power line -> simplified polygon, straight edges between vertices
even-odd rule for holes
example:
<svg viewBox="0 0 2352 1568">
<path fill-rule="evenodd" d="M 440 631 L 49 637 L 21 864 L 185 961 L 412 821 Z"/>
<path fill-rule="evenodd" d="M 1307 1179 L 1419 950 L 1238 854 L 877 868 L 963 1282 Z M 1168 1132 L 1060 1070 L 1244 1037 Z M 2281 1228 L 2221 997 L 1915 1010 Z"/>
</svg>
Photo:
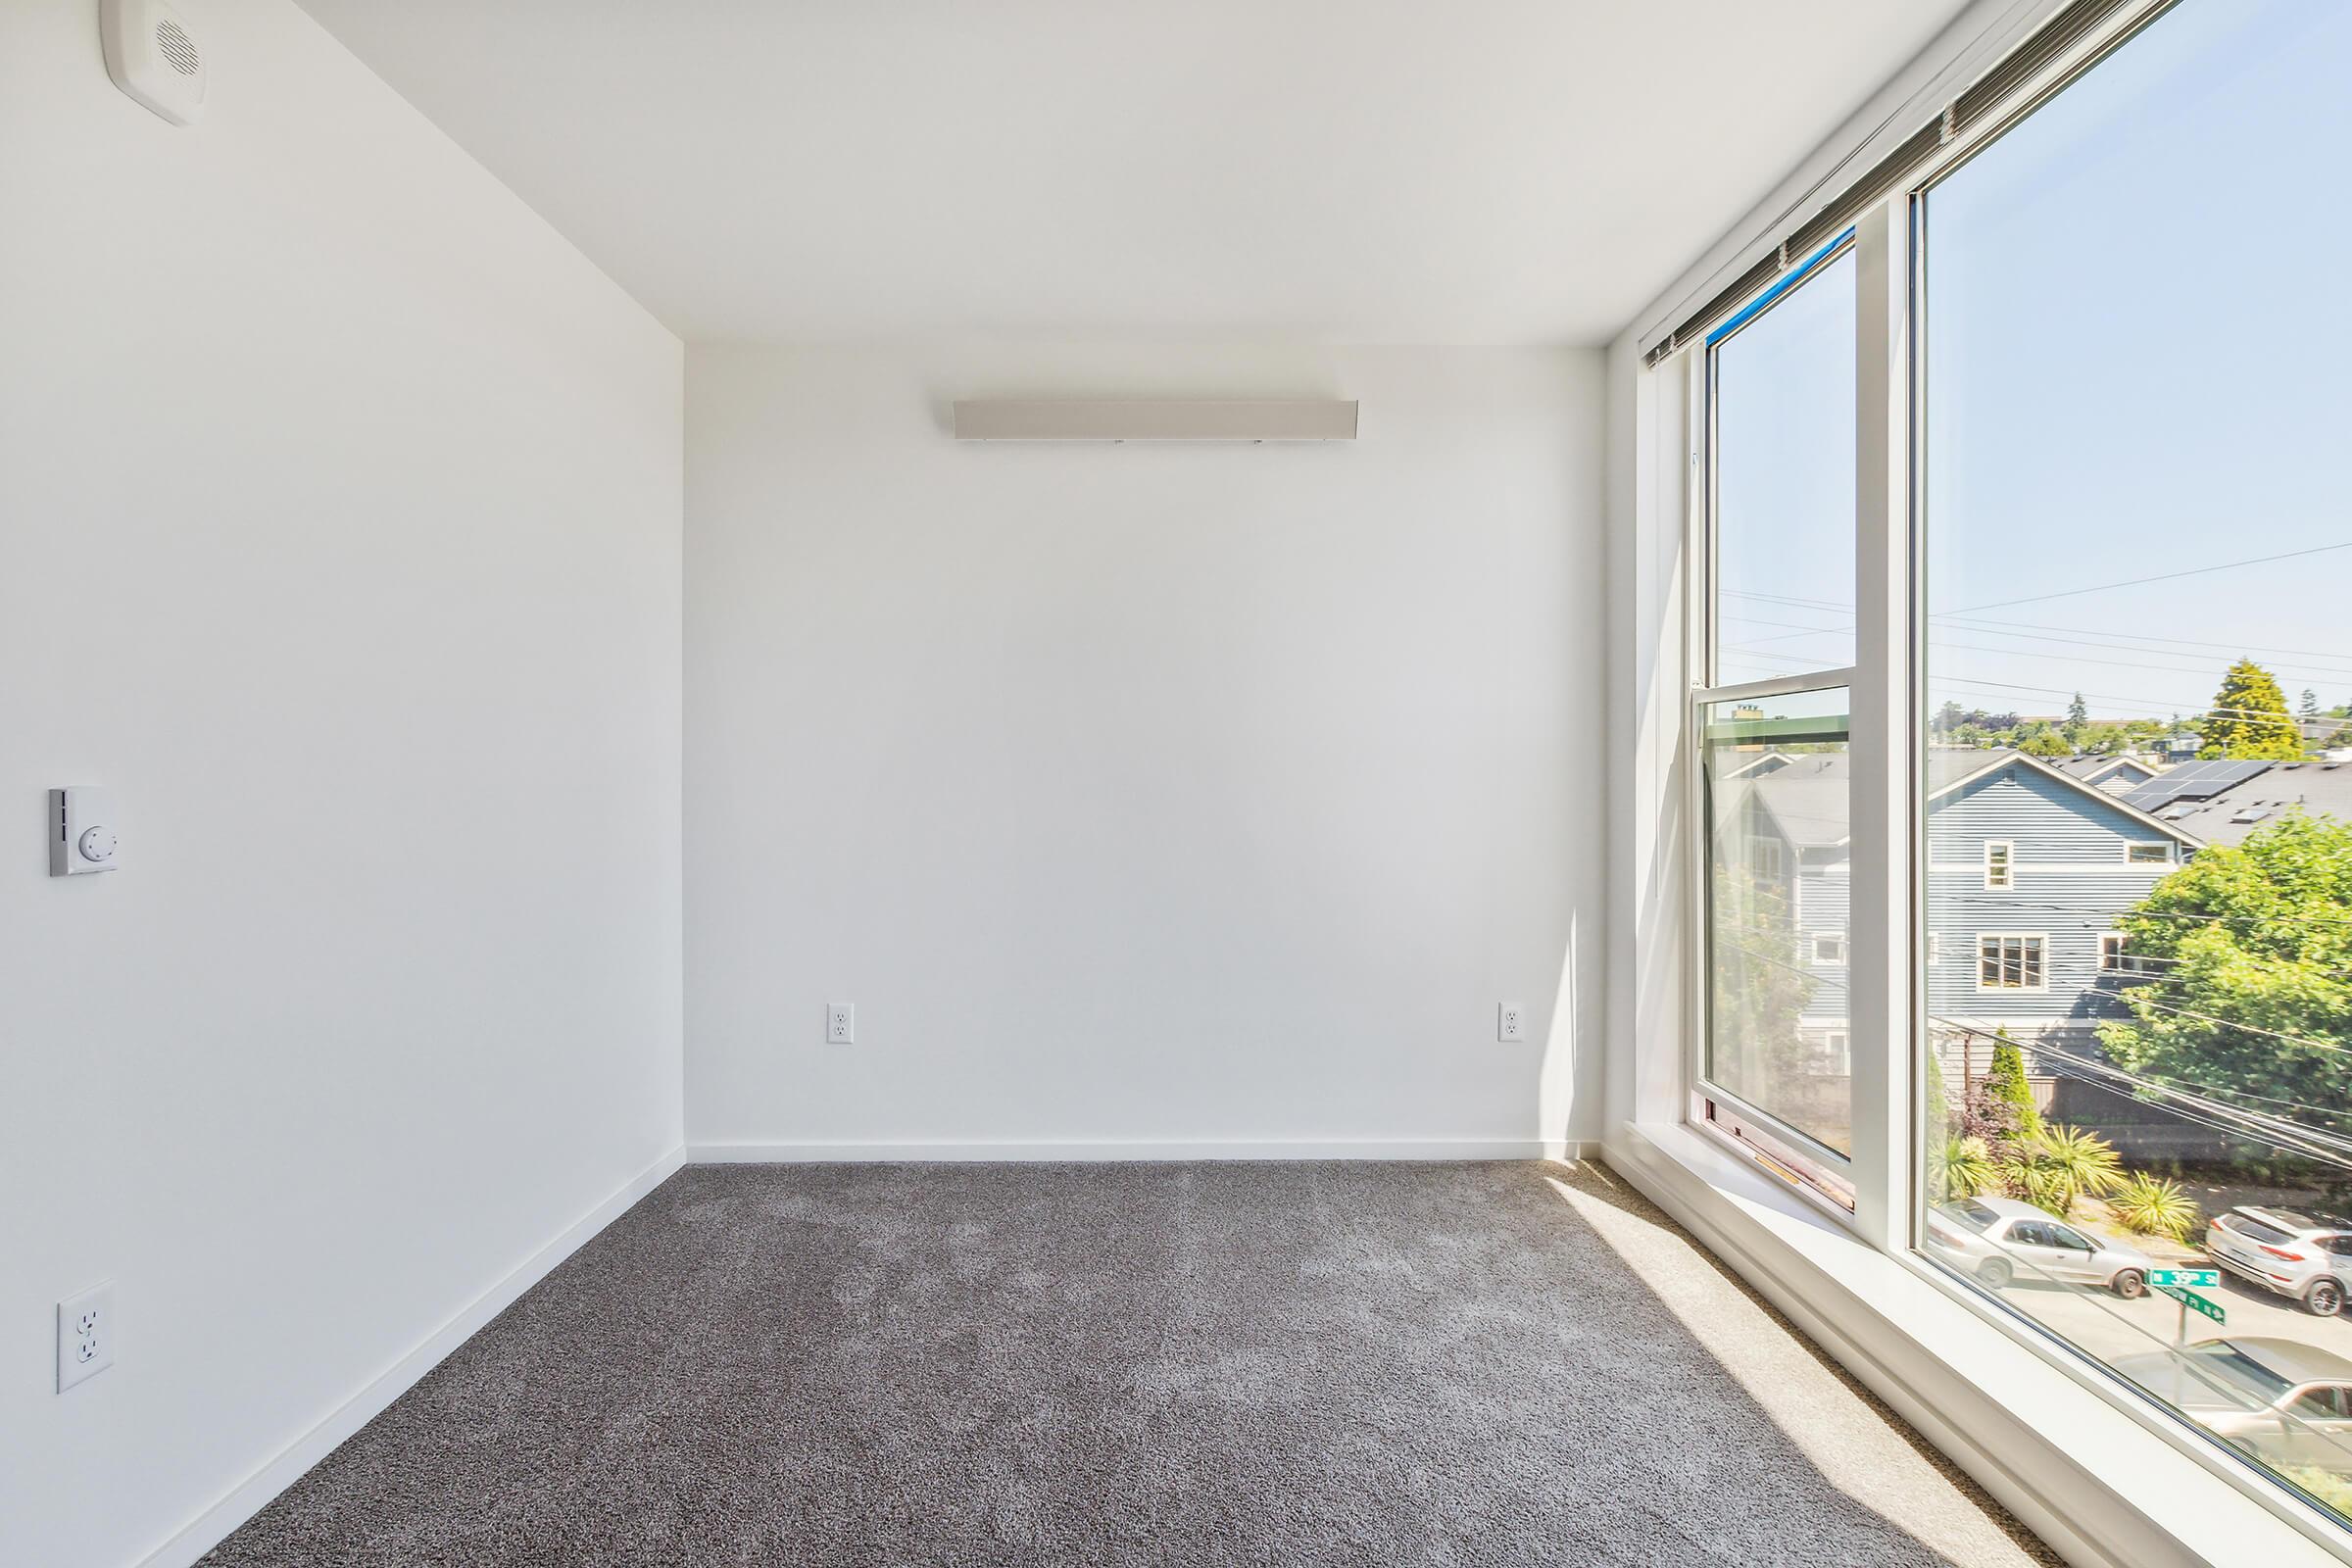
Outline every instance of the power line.
<svg viewBox="0 0 2352 1568">
<path fill-rule="evenodd" d="M 2059 1060 L 2150 1090 L 2190 1096 L 2236 1095 L 2301 1110 L 2320 1116 L 2340 1119 L 2352 1114 L 2342 1110 L 2333 1110 L 2300 1102 L 2279 1099 L 2181 1080 L 2162 1080 L 2132 1072 L 2105 1061 L 2068 1051 L 2062 1048 L 2040 1048 L 2036 1054 L 2044 1060 Z M 2294 1127 L 2292 1120 L 2239 1107 L 2221 1105 L 2222 1109 L 2262 1116 Z M 2352 1152 L 2352 1143 L 2347 1143 L 2347 1152 Z M 2337 1135 L 2326 1133 L 2330 1139 Z"/>
<path fill-rule="evenodd" d="M 2166 910 L 2129 910 L 2110 916 L 2094 916 L 2075 906 L 2003 899 L 2000 907 L 2082 915 L 2086 928 L 2100 919 L 2156 918 L 2232 923 L 2258 922 L 2288 925 L 2314 924 L 2328 925 L 2352 925 L 2352 916 L 2342 917 L 2311 914 L 2244 915 L 2208 914 Z M 1975 862 L 1968 862 L 1973 875 Z"/>
<path fill-rule="evenodd" d="M 2340 543 L 2314 547 L 2268 556 L 2159 574 L 2151 576 L 2018 598 L 1963 608 L 1942 612 L 1948 615 L 1970 614 L 1977 612 L 2174 580 L 2352 548 L 2352 540 Z"/>
<path fill-rule="evenodd" d="M 1990 620 L 1980 621 L 1962 620 L 1938 614 L 1936 620 L 1953 619 L 1952 629 L 1973 634 L 1990 634 L 2028 641 L 2060 643 L 2186 659 L 2205 657 L 2201 650 L 2329 660 L 2345 658 L 2342 650 L 2326 652 L 2286 649 L 2237 642 L 2202 642 L 2136 634 L 2098 634 L 2093 628 L 2068 628 Z M 2352 675 L 2352 669 L 2329 669 L 2321 673 L 2336 677 Z M 2180 643 L 2194 646 L 2167 647 L 2165 643 Z"/>
<path fill-rule="evenodd" d="M 2238 641 L 2221 642 L 2134 633 L 2096 634 L 2095 628 L 2055 626 L 2000 620 L 1963 620 L 1957 612 L 1932 612 L 1931 619 L 1951 623 L 1949 629 L 2033 643 L 2048 643 L 2176 659 L 2200 659 L 2202 650 L 2232 652 L 2243 658 L 2256 655 L 2328 661 L 2344 658 L 2343 651 L 2293 649 Z M 1846 635 L 1854 629 L 1851 618 L 1831 625 L 1814 626 L 1748 615 L 1721 615 L 1719 619 L 1778 628 L 1775 634 L 1750 637 L 1731 648 L 1752 648 L 1812 637 Z M 2307 683 L 2329 684 L 2352 680 L 2352 667 L 2321 666 L 2280 666 L 2271 671 L 2281 678 Z M 1726 594 L 1826 612 L 1845 612 L 1844 607 L 1725 589 Z M 1980 648 L 1968 644 L 1946 643 L 1936 646 L 2018 658 L 2041 657 L 2034 652 Z M 2191 675 L 2205 673 L 2209 665 L 2151 665 L 2136 662 L 2130 666 Z M 2080 662 L 2114 662 L 2074 655 Z"/>
<path fill-rule="evenodd" d="M 2135 992 L 2129 999 L 2127 1004 L 2144 1005 L 2249 1033 L 2257 1034 L 2329 1054 L 2352 1053 L 2352 1045 L 2297 1036 L 2173 1005 L 2148 997 L 2144 992 Z"/>
<path fill-rule="evenodd" d="M 2345 651 L 2297 649 L 2236 641 L 2212 641 L 2139 632 L 2102 632 L 2099 628 L 1987 618 L 1960 629 L 2000 628 L 2003 634 L 2040 632 L 2062 634 L 2034 640 L 2064 641 L 2090 639 L 2085 645 L 2129 649 L 2133 645 L 2158 645 L 2148 651 L 2187 656 L 2186 649 L 2205 649 L 2330 660 L 2345 658 Z M 1724 588 L 1722 595 L 1846 615 L 1846 620 L 1827 627 L 1807 627 L 1791 622 L 1763 620 L 1747 616 L 1720 617 L 1805 631 L 1844 631 L 1853 627 L 1852 606 Z M 1930 611 L 1931 620 L 1961 620 L 1968 612 Z M 2182 645 L 2180 649 L 2164 648 L 2165 644 Z"/>
<path fill-rule="evenodd" d="M 2033 1046 L 2036 1061 L 2062 1075 L 2110 1087 L 2091 1074 L 2105 1072 L 2149 1088 L 2178 1102 L 2166 1107 L 2183 1121 L 2230 1136 L 2239 1137 L 2308 1158 L 2352 1170 L 2352 1141 L 2265 1113 L 2203 1099 L 2185 1091 L 2059 1049 Z M 2002 1037 L 1957 1020 L 1931 1015 L 1931 1019 L 1970 1037 L 1999 1042 Z"/>
</svg>

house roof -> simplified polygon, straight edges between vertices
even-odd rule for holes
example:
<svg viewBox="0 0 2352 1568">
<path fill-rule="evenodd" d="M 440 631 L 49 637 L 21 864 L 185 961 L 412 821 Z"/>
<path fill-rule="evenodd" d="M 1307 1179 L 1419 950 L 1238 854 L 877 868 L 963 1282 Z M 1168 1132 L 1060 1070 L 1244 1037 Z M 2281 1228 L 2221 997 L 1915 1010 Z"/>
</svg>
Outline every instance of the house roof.
<svg viewBox="0 0 2352 1568">
<path fill-rule="evenodd" d="M 1800 850 L 1843 847 L 1849 837 L 1849 758 L 1845 753 L 1788 756 L 1785 765 L 1764 774 L 1737 780 L 1776 821 L 1784 835 Z M 2162 821 L 2133 806 L 2129 797 L 2118 797 L 2014 749 L 1932 748 L 1926 757 L 1928 794 L 1931 802 L 1979 777 L 2007 765 L 2029 767 L 2095 802 L 2140 821 L 2153 832 L 2194 849 L 2202 842 L 2196 834 L 2177 823 Z"/>
<path fill-rule="evenodd" d="M 2268 770 L 2274 764 L 2267 760 L 2209 760 L 2184 763 L 2125 794 L 2124 801 L 2137 809 L 2159 814 L 2178 801 L 2203 801 Z"/>
<path fill-rule="evenodd" d="M 2157 814 L 2177 827 L 2188 830 L 2213 843 L 2236 845 L 2295 807 L 2352 822 L 2352 763 L 2274 762 L 2198 797 L 2183 797 L 2165 806 Z"/>
<path fill-rule="evenodd" d="M 2126 768 L 2132 768 L 2151 776 L 2161 772 L 2161 764 L 2133 756 L 2117 754 L 2075 757 L 2057 764 L 2058 769 L 2071 777 L 2089 783 L 2098 783 L 2117 771 Z"/>
</svg>

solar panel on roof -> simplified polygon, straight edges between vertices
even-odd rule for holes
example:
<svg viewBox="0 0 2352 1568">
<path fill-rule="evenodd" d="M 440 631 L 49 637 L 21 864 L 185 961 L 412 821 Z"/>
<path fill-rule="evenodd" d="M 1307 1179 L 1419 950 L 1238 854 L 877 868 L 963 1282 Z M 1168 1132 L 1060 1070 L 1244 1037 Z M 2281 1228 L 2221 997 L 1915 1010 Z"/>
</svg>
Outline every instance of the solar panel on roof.
<svg viewBox="0 0 2352 1568">
<path fill-rule="evenodd" d="M 2270 760 L 2209 760 L 2184 763 L 2142 784 L 2121 798 L 2129 805 L 2143 810 L 2154 810 L 2177 800 L 2206 800 L 2272 767 Z"/>
</svg>

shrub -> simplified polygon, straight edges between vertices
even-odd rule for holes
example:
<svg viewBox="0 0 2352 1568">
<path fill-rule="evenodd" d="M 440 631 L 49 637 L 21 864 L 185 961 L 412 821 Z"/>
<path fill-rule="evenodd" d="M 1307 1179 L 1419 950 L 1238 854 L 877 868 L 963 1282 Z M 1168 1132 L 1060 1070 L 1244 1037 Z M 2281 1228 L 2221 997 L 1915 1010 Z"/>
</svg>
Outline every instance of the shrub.
<svg viewBox="0 0 2352 1568">
<path fill-rule="evenodd" d="M 2079 1197 L 2105 1194 L 2122 1181 L 2121 1161 L 2110 1145 L 2095 1134 L 2052 1123 L 1995 1150 L 2001 1183 L 2010 1194 L 2061 1218 L 2068 1217 Z"/>
<path fill-rule="evenodd" d="M 1947 1140 L 1940 1151 L 1936 1173 L 1938 1201 L 1977 1196 L 1995 1186 L 1999 1178 L 1998 1165 L 1990 1146 L 1981 1137 L 1956 1136 Z"/>
<path fill-rule="evenodd" d="M 2120 1222 L 2136 1234 L 2162 1236 L 2183 1242 L 2196 1231 L 2201 1219 L 2199 1209 L 2177 1181 L 2140 1174 L 2130 1176 L 2107 1200 L 2109 1208 Z"/>
</svg>

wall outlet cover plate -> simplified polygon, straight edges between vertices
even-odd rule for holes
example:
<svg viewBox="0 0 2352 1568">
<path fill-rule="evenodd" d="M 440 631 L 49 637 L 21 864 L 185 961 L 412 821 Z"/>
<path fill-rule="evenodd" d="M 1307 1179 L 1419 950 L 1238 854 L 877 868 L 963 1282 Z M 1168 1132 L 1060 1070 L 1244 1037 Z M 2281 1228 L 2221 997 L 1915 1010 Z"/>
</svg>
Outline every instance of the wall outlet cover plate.
<svg viewBox="0 0 2352 1568">
<path fill-rule="evenodd" d="M 114 1365 L 116 1337 L 111 1280 L 89 1288 L 60 1301 L 57 1308 L 56 1354 L 57 1393 L 61 1394 Z"/>
</svg>

